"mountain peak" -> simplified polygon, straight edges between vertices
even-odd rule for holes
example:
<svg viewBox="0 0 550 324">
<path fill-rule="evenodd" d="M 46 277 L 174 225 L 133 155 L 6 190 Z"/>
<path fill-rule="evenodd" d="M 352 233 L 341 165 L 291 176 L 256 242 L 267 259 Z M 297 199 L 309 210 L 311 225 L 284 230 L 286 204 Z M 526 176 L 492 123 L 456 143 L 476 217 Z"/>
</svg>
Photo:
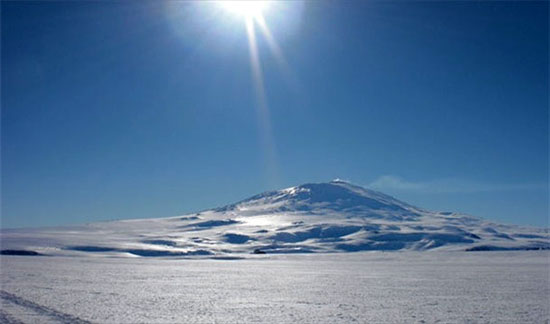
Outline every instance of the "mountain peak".
<svg viewBox="0 0 550 324">
<path fill-rule="evenodd" d="M 406 203 L 379 192 L 367 189 L 340 179 L 336 179 L 325 183 L 309 183 L 274 191 L 265 192 L 233 204 L 216 209 L 216 211 L 237 211 L 241 213 L 265 214 L 280 213 L 305 212 L 317 214 L 327 214 L 349 217 L 389 218 L 394 219 L 409 219 L 414 218 L 420 214 L 420 210 Z"/>
<path fill-rule="evenodd" d="M 332 180 L 328 183 L 338 183 L 351 184 L 351 182 L 349 181 L 338 178 L 336 178 Z"/>
</svg>

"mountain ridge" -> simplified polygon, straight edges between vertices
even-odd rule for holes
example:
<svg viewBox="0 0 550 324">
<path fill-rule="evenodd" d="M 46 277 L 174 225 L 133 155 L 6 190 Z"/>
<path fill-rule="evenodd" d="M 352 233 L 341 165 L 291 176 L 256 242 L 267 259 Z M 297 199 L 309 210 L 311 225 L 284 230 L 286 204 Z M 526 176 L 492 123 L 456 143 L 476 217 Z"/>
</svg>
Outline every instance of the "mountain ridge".
<svg viewBox="0 0 550 324">
<path fill-rule="evenodd" d="M 255 253 L 318 253 L 372 251 L 411 251 L 446 250 L 469 251 L 550 249 L 550 237 L 546 229 L 499 224 L 461 213 L 431 211 L 417 207 L 380 192 L 364 188 L 343 180 L 335 180 L 325 183 L 308 183 L 288 188 L 261 193 L 231 204 L 186 215 L 164 218 L 140 219 L 95 223 L 77 227 L 11 231 L 3 229 L 0 233 L 2 248 L 12 251 L 32 251 L 42 255 L 91 255 L 161 257 L 222 256 Z"/>
</svg>

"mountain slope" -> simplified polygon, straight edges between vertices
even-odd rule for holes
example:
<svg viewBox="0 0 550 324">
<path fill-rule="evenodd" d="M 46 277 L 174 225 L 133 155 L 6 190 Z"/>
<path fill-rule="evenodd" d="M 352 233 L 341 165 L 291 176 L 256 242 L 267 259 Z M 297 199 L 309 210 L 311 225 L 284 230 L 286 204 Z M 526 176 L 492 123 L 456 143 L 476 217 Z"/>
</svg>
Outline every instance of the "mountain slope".
<svg viewBox="0 0 550 324">
<path fill-rule="evenodd" d="M 190 215 L 165 218 L 129 220 L 97 223 L 77 227 L 13 230 L 2 230 L 1 235 L 2 248 L 12 254 L 18 251 L 33 251 L 42 254 L 82 254 L 132 256 L 194 256 L 199 255 L 218 256 L 248 253 L 294 253 L 416 250 L 464 250 L 471 251 L 494 250 L 550 249 L 549 229 L 531 228 L 497 224 L 467 215 L 447 212 L 433 212 L 416 207 L 379 192 L 369 190 L 338 179 L 327 183 L 313 183 L 260 194 L 230 205 Z"/>
</svg>

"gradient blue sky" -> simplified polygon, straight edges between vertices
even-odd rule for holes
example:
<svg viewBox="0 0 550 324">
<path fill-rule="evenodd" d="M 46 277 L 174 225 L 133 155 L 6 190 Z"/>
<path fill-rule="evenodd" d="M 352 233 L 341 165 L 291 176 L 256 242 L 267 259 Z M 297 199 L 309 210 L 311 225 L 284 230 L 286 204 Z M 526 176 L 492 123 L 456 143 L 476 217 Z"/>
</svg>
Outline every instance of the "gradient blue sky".
<svg viewBox="0 0 550 324">
<path fill-rule="evenodd" d="M 101 2 L 22 2 L 2 2 L 1 24 L 2 156 L 2 228 L 70 224 L 112 219 L 171 216 L 223 205 L 263 191 L 310 182 L 325 182 L 338 177 L 385 192 L 427 209 L 460 211 L 502 222 L 548 226 L 548 1 L 537 2 L 401 2 L 334 1 L 284 2 L 272 7 L 264 16 L 289 65 L 287 73 L 281 67 L 260 32 L 256 33 L 271 127 L 272 145 L 266 148 L 265 131 L 259 119 L 244 22 L 212 3 L 143 1 Z"/>
</svg>

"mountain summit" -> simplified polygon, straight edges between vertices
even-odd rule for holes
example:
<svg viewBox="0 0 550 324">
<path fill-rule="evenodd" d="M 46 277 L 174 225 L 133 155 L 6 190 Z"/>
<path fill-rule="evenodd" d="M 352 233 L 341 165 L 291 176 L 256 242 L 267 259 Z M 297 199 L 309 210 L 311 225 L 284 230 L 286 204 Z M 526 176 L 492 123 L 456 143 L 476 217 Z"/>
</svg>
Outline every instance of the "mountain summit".
<svg viewBox="0 0 550 324">
<path fill-rule="evenodd" d="M 475 217 L 458 213 L 430 211 L 413 206 L 385 194 L 358 186 L 342 180 L 334 180 L 327 183 L 310 183 L 284 189 L 262 193 L 233 204 L 193 214 L 166 218 L 129 220 L 97 223 L 79 227 L 25 230 L 2 230 L 1 235 L 1 245 L 12 253 L 19 251 L 43 254 L 97 254 L 123 256 L 214 256 L 250 253 L 296 253 L 417 250 L 461 250 L 466 251 L 550 249 L 549 229 L 531 228 L 498 224 Z"/>
<path fill-rule="evenodd" d="M 263 193 L 233 204 L 217 209 L 217 211 L 230 211 L 239 212 L 244 215 L 253 215 L 259 213 L 297 212 L 319 214 L 327 214 L 333 216 L 338 216 L 376 218 L 381 218 L 397 220 L 411 220 L 421 215 L 422 210 L 377 191 L 369 190 L 342 180 L 334 180 L 328 183 L 311 183 L 285 189 Z"/>
</svg>

